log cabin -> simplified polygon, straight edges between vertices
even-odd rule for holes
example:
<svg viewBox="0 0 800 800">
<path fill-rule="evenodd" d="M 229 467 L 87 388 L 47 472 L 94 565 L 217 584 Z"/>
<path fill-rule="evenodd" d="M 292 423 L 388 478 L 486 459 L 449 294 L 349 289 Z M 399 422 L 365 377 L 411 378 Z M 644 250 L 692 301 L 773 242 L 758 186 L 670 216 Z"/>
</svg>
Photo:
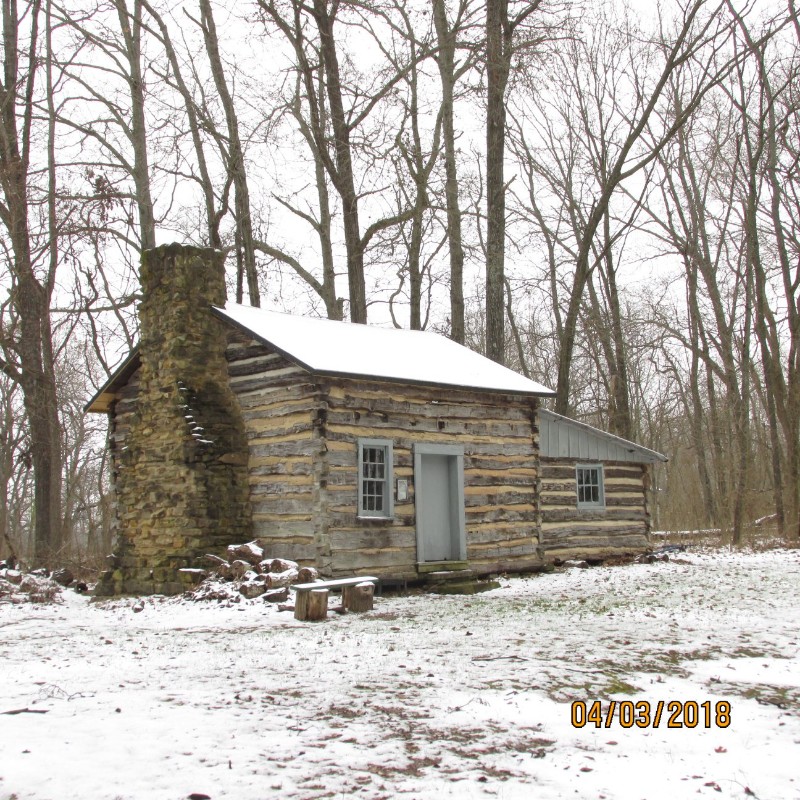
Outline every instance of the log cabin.
<svg viewBox="0 0 800 800">
<path fill-rule="evenodd" d="M 554 392 L 440 335 L 293 316 L 225 302 L 223 255 L 213 250 L 170 244 L 145 252 L 141 264 L 140 344 L 87 405 L 88 412 L 107 413 L 116 513 L 115 549 L 111 566 L 98 585 L 98 594 L 178 593 L 186 588 L 185 569 L 201 566 L 205 553 L 221 554 L 227 545 L 257 539 L 272 557 L 289 558 L 335 578 L 365 572 L 388 580 L 418 582 L 433 574 L 456 573 L 473 576 L 534 570 L 558 558 L 635 554 L 649 548 L 648 469 L 664 456 L 541 408 L 541 402 Z"/>
</svg>

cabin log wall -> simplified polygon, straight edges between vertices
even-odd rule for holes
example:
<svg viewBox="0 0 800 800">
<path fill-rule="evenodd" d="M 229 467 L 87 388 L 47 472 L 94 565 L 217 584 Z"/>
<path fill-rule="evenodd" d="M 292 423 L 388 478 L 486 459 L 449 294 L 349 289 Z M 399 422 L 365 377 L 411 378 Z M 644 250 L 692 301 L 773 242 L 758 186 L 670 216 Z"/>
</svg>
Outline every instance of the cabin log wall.
<svg viewBox="0 0 800 800">
<path fill-rule="evenodd" d="M 576 459 L 541 458 L 540 474 L 541 520 L 541 539 L 543 555 L 547 562 L 562 558 L 600 558 L 645 552 L 649 547 L 650 516 L 648 511 L 646 490 L 649 465 L 626 462 L 603 462 L 605 508 L 593 510 L 578 510 L 577 503 Z"/>
<path fill-rule="evenodd" d="M 119 530 L 119 499 L 117 495 L 117 491 L 120 462 L 120 456 L 126 443 L 134 416 L 140 387 L 141 366 L 133 372 L 124 386 L 116 392 L 116 397 L 110 409 L 107 439 L 107 444 L 111 460 L 111 489 L 115 496 L 114 512 L 111 516 L 110 540 L 116 543 Z"/>
<path fill-rule="evenodd" d="M 464 479 L 467 557 L 471 568 L 479 573 L 523 570 L 542 564 L 538 552 L 536 486 L 538 460 L 535 400 L 460 390 L 330 378 L 321 390 L 327 400 L 325 431 L 328 505 L 325 513 L 331 552 L 329 571 L 335 575 L 364 570 L 377 575 L 412 579 L 417 577 L 417 556 L 413 456 L 416 443 L 462 445 L 464 449 Z M 357 441 L 361 438 L 386 438 L 393 442 L 394 483 L 399 478 L 409 480 L 409 500 L 395 503 L 393 519 L 364 519 L 357 516 Z"/>
<path fill-rule="evenodd" d="M 226 356 L 231 386 L 240 403 L 249 449 L 249 478 L 253 531 L 271 557 L 294 559 L 302 564 L 317 564 L 320 547 L 319 517 L 316 512 L 320 502 L 319 486 L 321 441 L 316 423 L 321 402 L 318 386 L 306 370 L 293 364 L 267 346 L 233 330 L 229 336 Z"/>
</svg>

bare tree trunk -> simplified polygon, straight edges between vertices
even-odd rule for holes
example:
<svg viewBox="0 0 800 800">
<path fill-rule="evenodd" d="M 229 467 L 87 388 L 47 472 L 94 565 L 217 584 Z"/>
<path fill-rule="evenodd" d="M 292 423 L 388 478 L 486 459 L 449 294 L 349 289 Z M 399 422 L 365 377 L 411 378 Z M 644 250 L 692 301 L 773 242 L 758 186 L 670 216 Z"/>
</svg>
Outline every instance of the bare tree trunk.
<svg viewBox="0 0 800 800">
<path fill-rule="evenodd" d="M 258 282 L 247 175 L 235 106 L 226 80 L 220 52 L 215 22 L 209 0 L 199 0 L 202 28 L 213 79 L 225 113 L 228 133 L 228 167 L 233 179 L 236 223 L 237 261 L 237 302 L 243 302 L 243 279 L 246 279 L 250 305 L 260 307 L 260 293 Z"/>
<path fill-rule="evenodd" d="M 454 123 L 455 55 L 457 28 L 449 27 L 444 0 L 432 0 L 433 16 L 438 42 L 437 62 L 442 90 L 442 132 L 445 160 L 445 191 L 447 218 L 447 233 L 450 263 L 450 338 L 462 345 L 465 340 L 463 277 L 464 255 L 462 233 L 461 212 L 459 200 Z"/>
<path fill-rule="evenodd" d="M 776 515 L 776 526 L 778 535 L 782 538 L 787 534 L 786 513 L 783 495 L 784 491 L 782 459 L 782 449 L 774 396 L 765 386 L 766 405 L 770 442 L 770 450 L 773 487 L 773 493 Z"/>
<path fill-rule="evenodd" d="M 399 194 L 402 198 L 397 210 L 402 214 L 405 206 L 410 214 L 410 235 L 407 239 L 410 313 L 410 329 L 423 330 L 423 280 L 425 268 L 422 257 L 426 215 L 429 205 L 428 193 L 431 175 L 440 154 L 444 108 L 440 108 L 436 119 L 431 142 L 427 151 L 423 146 L 423 138 L 420 128 L 420 117 L 419 50 L 428 43 L 417 43 L 412 21 L 403 4 L 399 2 L 398 10 L 403 19 L 405 27 L 404 34 L 409 56 L 409 64 L 404 73 L 404 82 L 407 88 L 407 96 L 401 101 L 404 108 L 405 123 L 396 136 L 396 142 L 411 180 L 408 191 L 402 184 Z M 404 130 L 409 130 L 410 136 L 403 136 Z"/>
<path fill-rule="evenodd" d="M 320 38 L 321 52 L 326 78 L 326 85 L 335 145 L 336 171 L 331 177 L 341 197 L 345 241 L 346 245 L 350 309 L 350 318 L 354 323 L 367 323 L 367 311 L 362 238 L 360 233 L 358 196 L 355 188 L 350 141 L 350 131 L 344 109 L 338 60 L 333 32 L 335 18 L 328 13 L 326 0 L 313 0 L 313 13 Z"/>
<path fill-rule="evenodd" d="M 504 292 L 505 288 L 505 201 L 504 164 L 505 142 L 505 96 L 511 57 L 511 31 L 508 15 L 508 0 L 487 0 L 486 21 L 487 122 L 486 181 L 487 204 L 485 301 L 486 305 L 486 356 L 502 365 L 505 360 Z"/>
<path fill-rule="evenodd" d="M 0 88 L 0 184 L 4 199 L 0 206 L 0 219 L 6 228 L 10 245 L 10 263 L 15 283 L 11 298 L 19 320 L 19 337 L 14 345 L 19 359 L 18 379 L 22 388 L 30 435 L 30 455 L 34 473 L 34 545 L 33 560 L 36 565 L 50 565 L 61 547 L 61 441 L 53 358 L 52 335 L 49 306 L 55 275 L 48 273 L 44 284 L 40 282 L 34 270 L 31 251 L 28 193 L 28 179 L 32 138 L 32 102 L 35 78 L 39 68 L 38 31 L 41 1 L 35 0 L 19 20 L 15 3 L 3 3 L 3 82 Z M 21 69 L 19 46 L 20 24 L 27 19 L 30 29 L 26 37 L 29 48 Z M 19 97 L 19 90 L 24 90 L 24 97 Z M 22 107 L 22 120 L 17 119 Z"/>
<path fill-rule="evenodd" d="M 612 389 L 615 401 L 615 415 L 610 421 L 610 431 L 626 439 L 633 439 L 635 434 L 631 414 L 628 368 L 627 339 L 622 324 L 619 296 L 616 281 L 615 267 L 610 262 L 607 271 L 609 308 L 611 315 L 611 327 L 615 356 L 615 362 L 616 370 L 612 377 Z M 611 259 L 610 250 L 607 259 Z"/>
<path fill-rule="evenodd" d="M 128 11 L 127 0 L 114 0 L 125 45 L 125 54 L 128 60 L 129 70 L 128 78 L 131 101 L 131 120 L 130 139 L 134 153 L 132 176 L 134 183 L 139 221 L 141 248 L 145 250 L 156 246 L 154 209 L 150 189 L 150 179 L 147 146 L 147 129 L 145 117 L 145 86 L 142 74 L 142 56 L 141 45 L 142 23 L 142 0 L 134 0 L 132 13 Z"/>
<path fill-rule="evenodd" d="M 689 336 L 691 344 L 691 359 L 689 383 L 692 407 L 687 409 L 692 439 L 700 480 L 701 490 L 705 500 L 706 514 L 705 524 L 713 526 L 719 524 L 717 506 L 717 499 L 709 474 L 708 460 L 703 433 L 704 420 L 708 416 L 701 394 L 701 380 L 700 371 L 701 345 L 700 341 L 703 324 L 698 302 L 697 285 L 697 265 L 690 259 L 685 259 L 685 271 L 687 283 L 687 301 L 689 321 Z M 714 397 L 711 392 L 708 403 L 714 403 Z"/>
<path fill-rule="evenodd" d="M 780 134 L 776 106 L 783 98 L 773 90 L 773 83 L 765 59 L 765 44 L 754 40 L 744 20 L 729 1 L 728 6 L 757 64 L 761 106 L 757 132 L 759 148 L 763 147 L 765 160 L 763 170 L 770 192 L 769 210 L 785 299 L 788 334 L 788 354 L 785 378 L 781 366 L 782 337 L 778 332 L 767 294 L 767 278 L 760 254 L 758 239 L 754 243 L 754 265 L 756 272 L 756 332 L 761 349 L 772 451 L 772 465 L 775 487 L 776 512 L 781 536 L 785 529 L 785 511 L 783 499 L 783 482 L 777 424 L 780 419 L 786 445 L 789 479 L 789 500 L 792 533 L 800 539 L 800 384 L 800 301 L 796 300 L 800 277 L 789 253 L 789 241 L 797 237 L 789 232 L 798 223 L 796 218 L 787 226 L 784 220 L 783 203 L 786 194 L 779 154 L 780 138 L 786 139 L 786 133 Z M 789 130 L 791 117 L 797 118 L 796 99 L 790 98 L 783 130 Z M 800 46 L 800 26 L 793 0 L 789 0 L 789 11 Z M 757 218 L 748 219 L 748 234 L 757 237 Z M 796 81 L 796 65 L 795 74 L 785 82 L 786 90 Z M 785 184 L 791 184 L 792 165 Z M 790 151 L 792 162 L 796 163 L 797 154 Z M 742 100 L 742 112 L 749 111 Z"/>
<path fill-rule="evenodd" d="M 609 216 L 607 213 L 603 222 L 603 255 L 598 259 L 600 279 L 608 315 L 605 353 L 610 396 L 609 431 L 626 439 L 632 439 L 634 435 L 631 417 L 629 383 L 627 365 L 627 345 L 623 328 L 618 288 L 616 282 L 616 268 L 613 250 Z M 602 324 L 600 312 L 598 307 L 597 318 Z"/>
<path fill-rule="evenodd" d="M 516 15 L 509 17 L 509 0 L 487 0 L 486 9 L 487 141 L 486 164 L 486 191 L 487 199 L 485 311 L 486 339 L 485 349 L 487 357 L 501 364 L 505 361 L 505 312 L 504 298 L 505 286 L 506 188 L 504 176 L 506 121 L 505 97 L 512 57 L 515 31 L 541 7 L 542 0 L 532 0 Z M 533 46 L 536 42 L 535 36 L 525 46 Z"/>
<path fill-rule="evenodd" d="M 527 378 L 531 377 L 530 370 L 528 366 L 525 350 L 522 339 L 513 309 L 511 287 L 510 282 L 507 277 L 505 280 L 506 312 L 515 346 L 518 361 L 517 368 Z"/>
<path fill-rule="evenodd" d="M 320 241 L 323 267 L 323 279 L 321 287 L 321 296 L 326 308 L 327 318 L 334 320 L 343 320 L 343 304 L 341 299 L 337 297 L 335 282 L 335 271 L 331 230 L 331 210 L 325 171 L 323 163 L 318 153 L 314 151 L 314 161 L 320 219 L 317 228 Z"/>
<path fill-rule="evenodd" d="M 752 444 L 750 438 L 750 399 L 749 395 L 750 371 L 748 364 L 752 321 L 752 274 L 748 274 L 744 282 L 745 287 L 745 304 L 743 326 L 742 360 L 745 365 L 742 370 L 742 389 L 734 408 L 736 426 L 738 458 L 733 520 L 732 543 L 738 547 L 743 541 L 744 517 L 745 508 L 744 501 L 747 489 L 747 479 L 751 458 Z"/>
</svg>

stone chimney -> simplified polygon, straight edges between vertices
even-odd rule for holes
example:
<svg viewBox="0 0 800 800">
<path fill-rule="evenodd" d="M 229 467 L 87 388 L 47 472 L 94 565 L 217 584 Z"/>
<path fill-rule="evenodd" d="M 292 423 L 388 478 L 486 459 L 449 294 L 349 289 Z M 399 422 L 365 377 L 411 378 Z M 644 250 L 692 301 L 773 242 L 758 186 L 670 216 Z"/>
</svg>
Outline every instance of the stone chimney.
<svg viewBox="0 0 800 800">
<path fill-rule="evenodd" d="M 205 553 L 222 554 L 227 545 L 251 539 L 251 521 L 248 495 L 247 444 L 241 412 L 228 381 L 225 326 L 211 312 L 211 305 L 225 304 L 223 255 L 217 251 L 173 244 L 143 252 L 140 275 L 143 298 L 139 308 L 141 362 L 136 410 L 122 448 L 116 453 L 117 543 L 113 567 L 102 578 L 97 594 L 174 594 L 186 589 L 190 579 L 180 568 L 200 567 Z"/>
</svg>

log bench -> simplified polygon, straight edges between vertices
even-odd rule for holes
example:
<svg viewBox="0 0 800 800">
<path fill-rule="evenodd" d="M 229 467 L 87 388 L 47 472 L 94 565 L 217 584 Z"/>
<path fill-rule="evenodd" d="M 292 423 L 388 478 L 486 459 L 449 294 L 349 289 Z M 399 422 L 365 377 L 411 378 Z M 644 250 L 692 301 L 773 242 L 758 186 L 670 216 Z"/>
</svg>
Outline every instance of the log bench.
<svg viewBox="0 0 800 800">
<path fill-rule="evenodd" d="M 316 621 L 326 619 L 328 607 L 328 594 L 330 589 L 342 589 L 343 599 L 343 605 L 348 611 L 359 612 L 371 610 L 373 606 L 373 598 L 375 585 L 379 579 L 371 576 L 356 577 L 291 585 L 290 589 L 296 592 L 295 605 L 295 619 L 303 621 Z"/>
</svg>

